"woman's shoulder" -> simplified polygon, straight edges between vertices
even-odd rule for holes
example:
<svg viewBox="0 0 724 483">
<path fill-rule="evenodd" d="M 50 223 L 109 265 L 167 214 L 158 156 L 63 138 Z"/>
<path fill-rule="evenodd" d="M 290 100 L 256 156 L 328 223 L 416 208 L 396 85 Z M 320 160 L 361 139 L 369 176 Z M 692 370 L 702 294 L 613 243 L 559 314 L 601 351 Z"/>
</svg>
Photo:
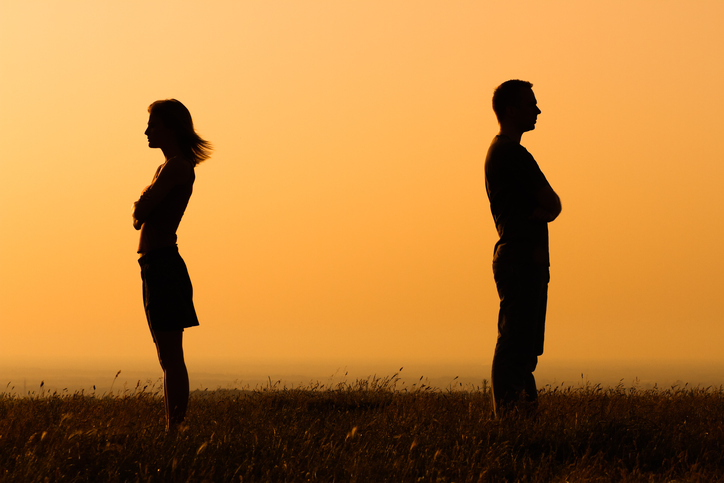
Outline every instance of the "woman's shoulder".
<svg viewBox="0 0 724 483">
<path fill-rule="evenodd" d="M 193 163 L 188 159 L 184 157 L 179 156 L 168 159 L 162 166 L 162 170 L 166 176 L 175 178 L 180 182 L 191 180 L 193 180 L 195 176 Z"/>
</svg>

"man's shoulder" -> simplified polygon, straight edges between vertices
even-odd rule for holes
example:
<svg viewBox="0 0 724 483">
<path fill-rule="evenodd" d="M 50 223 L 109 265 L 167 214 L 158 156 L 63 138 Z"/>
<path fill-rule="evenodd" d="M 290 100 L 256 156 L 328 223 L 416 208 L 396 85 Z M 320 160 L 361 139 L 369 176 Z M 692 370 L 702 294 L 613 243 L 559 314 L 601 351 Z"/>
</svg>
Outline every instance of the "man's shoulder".
<svg viewBox="0 0 724 483">
<path fill-rule="evenodd" d="M 506 136 L 497 135 L 491 143 L 488 152 L 488 156 L 512 156 L 529 155 L 528 151 L 520 144 L 512 140 Z"/>
<path fill-rule="evenodd" d="M 526 158 L 533 158 L 524 147 L 517 143 L 503 136 L 497 136 L 492 142 L 488 150 L 485 162 L 486 166 L 494 166 L 515 164 Z"/>
</svg>

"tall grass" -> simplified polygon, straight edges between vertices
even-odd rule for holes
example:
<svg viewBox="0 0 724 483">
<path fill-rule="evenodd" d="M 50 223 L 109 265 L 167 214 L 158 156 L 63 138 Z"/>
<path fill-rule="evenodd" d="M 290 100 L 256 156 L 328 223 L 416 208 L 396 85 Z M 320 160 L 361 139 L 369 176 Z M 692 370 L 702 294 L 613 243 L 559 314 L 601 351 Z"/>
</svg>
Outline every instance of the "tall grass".
<svg viewBox="0 0 724 483">
<path fill-rule="evenodd" d="M 422 385 L 399 391 L 395 377 L 326 386 L 317 383 L 297 390 L 270 385 L 247 391 L 209 391 L 195 394 L 190 403 L 187 428 L 174 435 L 164 434 L 163 401 L 156 387 L 144 386 L 115 395 L 43 394 L 22 398 L 0 393 L 0 482 L 69 481 L 307 481 L 380 482 L 434 481 L 438 482 L 499 481 L 545 482 L 607 481 L 724 481 L 724 393 L 721 389 L 679 388 L 645 391 L 620 387 L 607 389 L 589 385 L 573 389 L 547 388 L 541 392 L 539 413 L 533 418 L 492 419 L 488 387 L 439 391 Z"/>
</svg>

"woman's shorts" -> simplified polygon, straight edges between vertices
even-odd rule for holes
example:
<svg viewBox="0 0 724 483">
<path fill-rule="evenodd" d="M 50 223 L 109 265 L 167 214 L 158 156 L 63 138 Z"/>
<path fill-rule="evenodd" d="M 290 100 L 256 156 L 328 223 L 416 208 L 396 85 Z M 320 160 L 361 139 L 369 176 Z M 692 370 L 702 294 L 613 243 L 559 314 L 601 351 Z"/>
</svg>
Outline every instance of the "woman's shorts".
<svg viewBox="0 0 724 483">
<path fill-rule="evenodd" d="M 152 331 L 176 331 L 199 325 L 192 298 L 193 293 L 192 286 L 185 263 L 178 252 L 178 248 L 174 246 L 153 250 L 139 259 L 143 284 L 143 298 L 145 311 L 149 327 Z"/>
</svg>

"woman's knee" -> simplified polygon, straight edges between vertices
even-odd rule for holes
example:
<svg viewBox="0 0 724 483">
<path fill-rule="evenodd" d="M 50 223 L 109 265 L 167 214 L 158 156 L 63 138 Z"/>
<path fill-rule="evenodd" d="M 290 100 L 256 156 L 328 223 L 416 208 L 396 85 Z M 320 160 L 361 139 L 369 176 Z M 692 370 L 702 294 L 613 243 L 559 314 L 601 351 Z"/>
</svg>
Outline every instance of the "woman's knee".
<svg viewBox="0 0 724 483">
<path fill-rule="evenodd" d="M 177 366 L 184 363 L 182 339 L 183 331 L 174 331 L 160 332 L 154 332 L 159 360 L 163 369 L 167 369 L 170 367 Z"/>
</svg>

